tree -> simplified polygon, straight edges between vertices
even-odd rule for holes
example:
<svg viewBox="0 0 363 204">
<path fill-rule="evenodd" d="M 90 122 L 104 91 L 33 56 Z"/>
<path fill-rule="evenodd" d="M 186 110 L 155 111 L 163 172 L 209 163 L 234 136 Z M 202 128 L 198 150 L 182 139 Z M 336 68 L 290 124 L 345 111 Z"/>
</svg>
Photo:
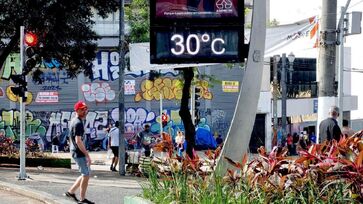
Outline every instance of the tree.
<svg viewBox="0 0 363 204">
<path fill-rule="evenodd" d="M 76 77 L 80 72 L 84 72 L 86 76 L 91 76 L 92 72 L 92 62 L 95 57 L 97 47 L 96 40 L 100 37 L 92 30 L 92 26 L 95 22 L 91 19 L 96 12 L 100 16 L 105 18 L 108 14 L 117 10 L 119 2 L 115 0 L 108 1 L 102 0 L 73 0 L 69 1 L 47 0 L 0 0 L 0 6 L 1 10 L 0 15 L 0 71 L 8 55 L 13 52 L 19 52 L 20 26 L 24 26 L 27 31 L 34 32 L 38 37 L 41 50 L 40 54 L 44 61 L 48 61 L 55 59 L 61 63 L 61 69 L 65 69 L 71 78 Z M 43 73 L 38 69 L 33 73 L 40 74 Z"/>
<path fill-rule="evenodd" d="M 130 26 L 130 33 L 127 39 L 129 43 L 142 42 L 148 42 L 149 40 L 150 25 L 149 24 L 149 1 L 145 0 L 133 0 L 130 5 L 126 9 L 126 15 L 127 21 Z M 185 68 L 180 70 L 184 78 L 184 82 L 182 92 L 182 96 L 180 109 L 179 114 L 183 122 L 185 130 L 185 136 L 187 143 L 187 149 L 186 151 L 189 157 L 193 159 L 193 150 L 195 146 L 195 133 L 196 135 L 195 127 L 192 121 L 191 115 L 189 111 L 188 105 L 190 96 L 191 83 L 194 77 L 193 68 Z M 155 71 L 150 71 L 150 79 L 154 79 L 160 77 L 159 73 Z"/>
<path fill-rule="evenodd" d="M 149 1 L 143 0 L 132 0 L 130 4 L 126 7 L 125 8 L 125 12 L 128 24 L 129 24 L 130 28 L 130 34 L 128 35 L 126 40 L 130 43 L 149 42 L 149 34 L 150 30 L 149 15 L 150 15 L 149 8 L 150 8 Z"/>
</svg>

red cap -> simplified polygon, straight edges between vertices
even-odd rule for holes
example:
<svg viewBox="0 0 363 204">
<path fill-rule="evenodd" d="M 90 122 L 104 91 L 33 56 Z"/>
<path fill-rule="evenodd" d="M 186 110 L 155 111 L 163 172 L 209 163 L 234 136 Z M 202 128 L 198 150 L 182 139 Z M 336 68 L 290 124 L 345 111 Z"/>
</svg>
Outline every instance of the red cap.
<svg viewBox="0 0 363 204">
<path fill-rule="evenodd" d="M 81 101 L 78 101 L 74 106 L 74 110 L 76 111 L 80 109 L 87 108 L 87 104 L 86 106 L 85 102 Z"/>
</svg>

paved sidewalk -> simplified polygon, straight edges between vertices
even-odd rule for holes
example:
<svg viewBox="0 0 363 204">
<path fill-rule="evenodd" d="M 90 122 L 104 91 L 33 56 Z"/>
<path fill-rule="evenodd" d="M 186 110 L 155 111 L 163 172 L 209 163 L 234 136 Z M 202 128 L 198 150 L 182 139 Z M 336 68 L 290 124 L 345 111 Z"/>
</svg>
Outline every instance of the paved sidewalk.
<svg viewBox="0 0 363 204">
<path fill-rule="evenodd" d="M 8 168 L 0 167 L 0 189 L 9 189 L 13 192 L 5 191 L 0 191 L 0 196 L 3 192 L 6 198 L 9 194 L 14 195 L 20 195 L 15 198 L 20 200 L 23 196 L 32 198 L 35 204 L 42 203 L 74 203 L 65 198 L 62 194 L 70 187 L 79 175 L 78 171 L 74 170 L 59 168 L 26 168 L 26 172 L 29 179 L 22 181 L 17 179 L 19 172 L 19 168 Z M 123 203 L 124 196 L 140 194 L 142 190 L 140 184 L 146 180 L 142 178 L 125 176 L 123 177 L 119 176 L 118 172 L 104 171 L 92 171 L 92 175 L 90 181 L 86 197 L 87 198 L 97 203 L 108 204 L 118 204 Z M 10 202 L 13 203 L 23 203 L 21 202 Z M 4 203 L 1 200 L 0 203 Z"/>
</svg>

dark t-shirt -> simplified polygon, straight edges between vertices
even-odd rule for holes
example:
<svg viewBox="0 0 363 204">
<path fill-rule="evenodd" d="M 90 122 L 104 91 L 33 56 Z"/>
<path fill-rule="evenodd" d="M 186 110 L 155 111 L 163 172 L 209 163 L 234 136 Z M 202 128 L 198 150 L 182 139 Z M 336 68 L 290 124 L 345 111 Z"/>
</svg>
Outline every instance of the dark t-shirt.
<svg viewBox="0 0 363 204">
<path fill-rule="evenodd" d="M 75 158 L 85 157 L 84 153 L 81 151 L 76 143 L 76 136 L 82 137 L 81 138 L 83 142 L 84 136 L 84 126 L 82 121 L 80 118 L 76 117 L 77 118 L 72 119 L 70 127 L 70 139 L 71 143 L 70 150 L 72 154 L 72 157 Z"/>
<path fill-rule="evenodd" d="M 326 140 L 330 141 L 333 139 L 337 140 L 338 141 L 340 139 L 341 131 L 336 120 L 333 118 L 327 118 L 320 123 L 319 128 L 319 137 L 320 143 Z"/>
</svg>

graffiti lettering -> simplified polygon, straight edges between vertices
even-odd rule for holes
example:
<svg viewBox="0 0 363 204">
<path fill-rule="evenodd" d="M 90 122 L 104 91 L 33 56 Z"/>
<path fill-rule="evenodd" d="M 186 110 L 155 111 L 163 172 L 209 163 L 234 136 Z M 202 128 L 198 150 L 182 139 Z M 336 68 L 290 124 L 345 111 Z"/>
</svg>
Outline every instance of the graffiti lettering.
<svg viewBox="0 0 363 204">
<path fill-rule="evenodd" d="M 118 76 L 119 57 L 119 53 L 115 51 L 99 51 L 96 56 L 96 58 L 93 62 L 93 68 L 92 66 L 93 74 L 93 80 L 97 79 L 102 80 L 108 81 L 109 80 L 113 80 L 111 81 L 118 79 L 119 75 Z"/>
<path fill-rule="evenodd" d="M 81 89 L 86 100 L 90 102 L 95 102 L 93 101 L 100 102 L 105 102 L 114 100 L 116 95 L 114 90 L 111 90 L 111 88 L 109 84 L 105 82 L 101 83 L 91 83 L 83 84 L 81 88 Z"/>
<path fill-rule="evenodd" d="M 182 83 L 179 79 L 163 78 L 158 78 L 154 81 L 148 80 L 149 79 L 143 80 L 140 86 L 141 91 L 136 94 L 134 99 L 137 103 L 143 99 L 147 101 L 156 100 L 160 100 L 160 95 L 162 95 L 164 99 L 171 100 L 173 99 L 180 100 L 182 96 Z M 201 98 L 208 99 L 206 100 L 211 100 L 213 96 L 212 95 L 208 88 L 208 82 L 204 80 L 200 80 L 202 81 L 198 81 L 196 86 L 201 89 Z"/>
</svg>

